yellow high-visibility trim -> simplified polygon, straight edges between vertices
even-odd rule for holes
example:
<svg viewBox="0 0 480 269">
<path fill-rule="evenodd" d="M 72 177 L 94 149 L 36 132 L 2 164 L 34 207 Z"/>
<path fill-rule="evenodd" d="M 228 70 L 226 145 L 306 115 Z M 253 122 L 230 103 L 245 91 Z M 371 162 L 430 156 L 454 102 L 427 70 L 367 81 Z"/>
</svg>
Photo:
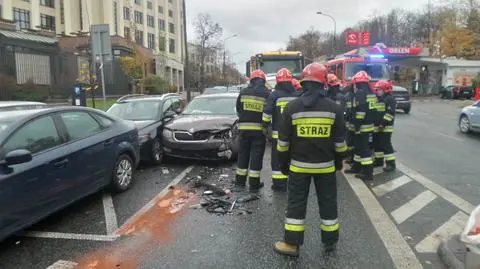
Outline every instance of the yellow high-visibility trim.
<svg viewBox="0 0 480 269">
<path fill-rule="evenodd" d="M 322 174 L 333 173 L 336 171 L 334 166 L 323 168 L 304 168 L 296 166 L 291 164 L 289 168 L 290 170 L 291 171 L 296 173 L 315 174 Z"/>
<path fill-rule="evenodd" d="M 286 152 L 290 149 L 289 148 L 288 146 L 283 146 L 279 144 L 277 144 L 277 151 L 282 152 Z"/>
<path fill-rule="evenodd" d="M 299 119 L 294 119 L 292 122 L 293 125 L 298 125 L 302 124 L 306 125 L 311 124 L 326 124 L 333 125 L 335 120 L 331 118 L 297 118 Z"/>
<path fill-rule="evenodd" d="M 285 224 L 284 229 L 287 231 L 297 232 L 301 232 L 305 231 L 305 225 L 297 225 L 289 224 Z"/>
<path fill-rule="evenodd" d="M 339 153 L 342 153 L 347 151 L 348 149 L 347 145 L 343 145 L 345 146 L 337 147 L 336 146 L 335 151 Z"/>
<path fill-rule="evenodd" d="M 320 226 L 322 231 L 328 232 L 332 232 L 337 231 L 339 230 L 339 226 L 340 226 L 338 223 L 334 225 L 327 225 L 321 224 Z"/>
</svg>

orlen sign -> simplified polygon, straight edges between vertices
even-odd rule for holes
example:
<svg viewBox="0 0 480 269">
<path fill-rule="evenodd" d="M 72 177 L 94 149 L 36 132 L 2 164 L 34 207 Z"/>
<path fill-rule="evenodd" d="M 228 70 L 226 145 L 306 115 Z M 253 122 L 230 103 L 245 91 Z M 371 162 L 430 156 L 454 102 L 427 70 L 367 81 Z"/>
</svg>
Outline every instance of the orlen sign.
<svg viewBox="0 0 480 269">
<path fill-rule="evenodd" d="M 422 48 L 388 48 L 385 44 L 381 43 L 379 43 L 374 46 L 370 48 L 369 49 L 369 53 L 379 53 L 389 55 L 418 55 L 422 52 Z"/>
</svg>

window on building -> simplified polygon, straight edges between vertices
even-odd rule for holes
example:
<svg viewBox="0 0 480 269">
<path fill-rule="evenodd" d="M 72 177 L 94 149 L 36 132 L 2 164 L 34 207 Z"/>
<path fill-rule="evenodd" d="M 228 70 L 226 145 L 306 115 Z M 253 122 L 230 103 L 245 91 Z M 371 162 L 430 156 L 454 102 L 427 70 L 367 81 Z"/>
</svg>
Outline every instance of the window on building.
<svg viewBox="0 0 480 269">
<path fill-rule="evenodd" d="M 124 7 L 123 10 L 123 14 L 124 20 L 130 20 L 131 12 L 130 14 L 130 9 L 128 7 Z"/>
<path fill-rule="evenodd" d="M 138 11 L 135 11 L 134 14 L 134 18 L 136 23 L 138 23 L 142 24 L 143 22 L 143 13 Z"/>
<path fill-rule="evenodd" d="M 143 35 L 144 34 L 143 31 L 137 30 L 135 30 L 135 42 L 138 44 L 142 45 L 144 44 Z"/>
<path fill-rule="evenodd" d="M 155 35 L 150 33 L 148 33 L 148 45 L 147 43 L 148 48 L 153 49 L 155 49 Z"/>
<path fill-rule="evenodd" d="M 30 27 L 30 11 L 22 9 L 14 8 L 13 9 L 13 17 L 16 24 L 22 29 L 29 29 Z"/>
<path fill-rule="evenodd" d="M 127 38 L 131 39 L 131 33 L 130 28 L 126 27 L 124 27 L 124 37 Z"/>
<path fill-rule="evenodd" d="M 166 49 L 166 40 L 165 36 L 159 36 L 159 50 L 161 51 L 165 51 Z"/>
<path fill-rule="evenodd" d="M 169 23 L 169 32 L 173 34 L 175 33 L 175 25 L 173 23 Z"/>
<path fill-rule="evenodd" d="M 135 0 L 135 4 L 140 5 L 141 5 L 141 0 Z"/>
<path fill-rule="evenodd" d="M 53 0 L 40 0 L 40 5 L 53 8 L 55 7 L 55 1 Z"/>
<path fill-rule="evenodd" d="M 153 9 L 153 3 L 150 1 L 148 1 L 147 4 L 147 8 L 149 9 Z"/>
<path fill-rule="evenodd" d="M 165 31 L 165 20 L 161 19 L 158 19 L 158 26 L 159 30 L 164 31 Z"/>
<path fill-rule="evenodd" d="M 163 14 L 164 12 L 164 10 L 162 6 L 158 6 L 158 12 Z"/>
<path fill-rule="evenodd" d="M 175 40 L 171 38 L 169 40 L 169 52 L 171 53 L 175 53 Z"/>
<path fill-rule="evenodd" d="M 56 17 L 43 14 L 41 14 L 40 17 L 41 29 L 45 30 L 54 31 L 55 31 L 56 28 L 54 27 L 56 26 L 55 22 L 55 18 Z"/>
<path fill-rule="evenodd" d="M 173 12 L 174 11 L 170 10 L 168 12 L 169 17 L 173 17 Z"/>
<path fill-rule="evenodd" d="M 118 17 L 117 6 L 117 2 L 113 2 L 114 24 L 115 34 L 118 34 L 119 30 L 118 32 Z"/>
<path fill-rule="evenodd" d="M 154 28 L 155 26 L 154 21 L 154 17 L 149 15 L 147 15 L 147 23 L 148 27 L 150 27 Z"/>
</svg>

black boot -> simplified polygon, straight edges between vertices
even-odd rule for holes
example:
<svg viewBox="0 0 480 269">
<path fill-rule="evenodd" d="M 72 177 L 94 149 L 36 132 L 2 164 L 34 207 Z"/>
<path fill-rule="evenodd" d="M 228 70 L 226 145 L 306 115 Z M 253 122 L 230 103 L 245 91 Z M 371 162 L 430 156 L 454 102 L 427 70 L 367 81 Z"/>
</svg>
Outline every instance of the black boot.
<svg viewBox="0 0 480 269">
<path fill-rule="evenodd" d="M 332 243 L 334 244 L 324 244 L 323 247 L 324 245 L 324 250 L 326 253 L 330 253 L 335 251 L 336 249 L 336 243 Z"/>
<path fill-rule="evenodd" d="M 374 167 L 383 167 L 384 165 L 384 159 L 382 158 L 375 158 Z"/>
<path fill-rule="evenodd" d="M 281 192 L 285 192 L 287 189 L 287 187 L 286 180 L 278 181 L 280 180 L 273 179 L 273 183 L 271 187 L 272 190 Z"/>
<path fill-rule="evenodd" d="M 354 162 L 351 167 L 351 168 L 344 171 L 344 173 L 349 174 L 356 174 L 361 172 L 361 167 L 359 163 L 358 162 Z"/>
<path fill-rule="evenodd" d="M 232 191 L 235 192 L 239 192 L 243 191 L 246 185 L 246 178 L 248 177 L 240 175 L 236 175 L 236 179 L 235 180 L 233 188 L 232 186 Z"/>
<path fill-rule="evenodd" d="M 394 172 L 396 169 L 396 165 L 394 160 L 392 161 L 386 161 L 386 167 L 384 168 L 383 169 L 384 172 Z"/>
<path fill-rule="evenodd" d="M 364 167 L 363 165 L 363 170 L 361 174 L 355 175 L 355 177 L 364 180 L 373 180 L 373 165 L 365 165 Z"/>
<path fill-rule="evenodd" d="M 249 177 L 249 190 L 253 192 L 257 191 L 261 188 L 264 187 L 264 183 L 260 181 L 260 178 L 255 178 Z"/>
</svg>

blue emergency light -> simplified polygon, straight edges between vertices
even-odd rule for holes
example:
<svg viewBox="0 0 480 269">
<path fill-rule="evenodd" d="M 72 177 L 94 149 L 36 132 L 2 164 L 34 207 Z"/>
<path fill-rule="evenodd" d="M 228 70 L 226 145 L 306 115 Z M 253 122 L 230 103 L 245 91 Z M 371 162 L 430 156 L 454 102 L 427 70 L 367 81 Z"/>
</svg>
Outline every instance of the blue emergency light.
<svg viewBox="0 0 480 269">
<path fill-rule="evenodd" d="M 384 55 L 380 54 L 372 54 L 374 55 L 370 55 L 370 58 L 380 59 L 384 59 L 385 58 Z"/>
</svg>

